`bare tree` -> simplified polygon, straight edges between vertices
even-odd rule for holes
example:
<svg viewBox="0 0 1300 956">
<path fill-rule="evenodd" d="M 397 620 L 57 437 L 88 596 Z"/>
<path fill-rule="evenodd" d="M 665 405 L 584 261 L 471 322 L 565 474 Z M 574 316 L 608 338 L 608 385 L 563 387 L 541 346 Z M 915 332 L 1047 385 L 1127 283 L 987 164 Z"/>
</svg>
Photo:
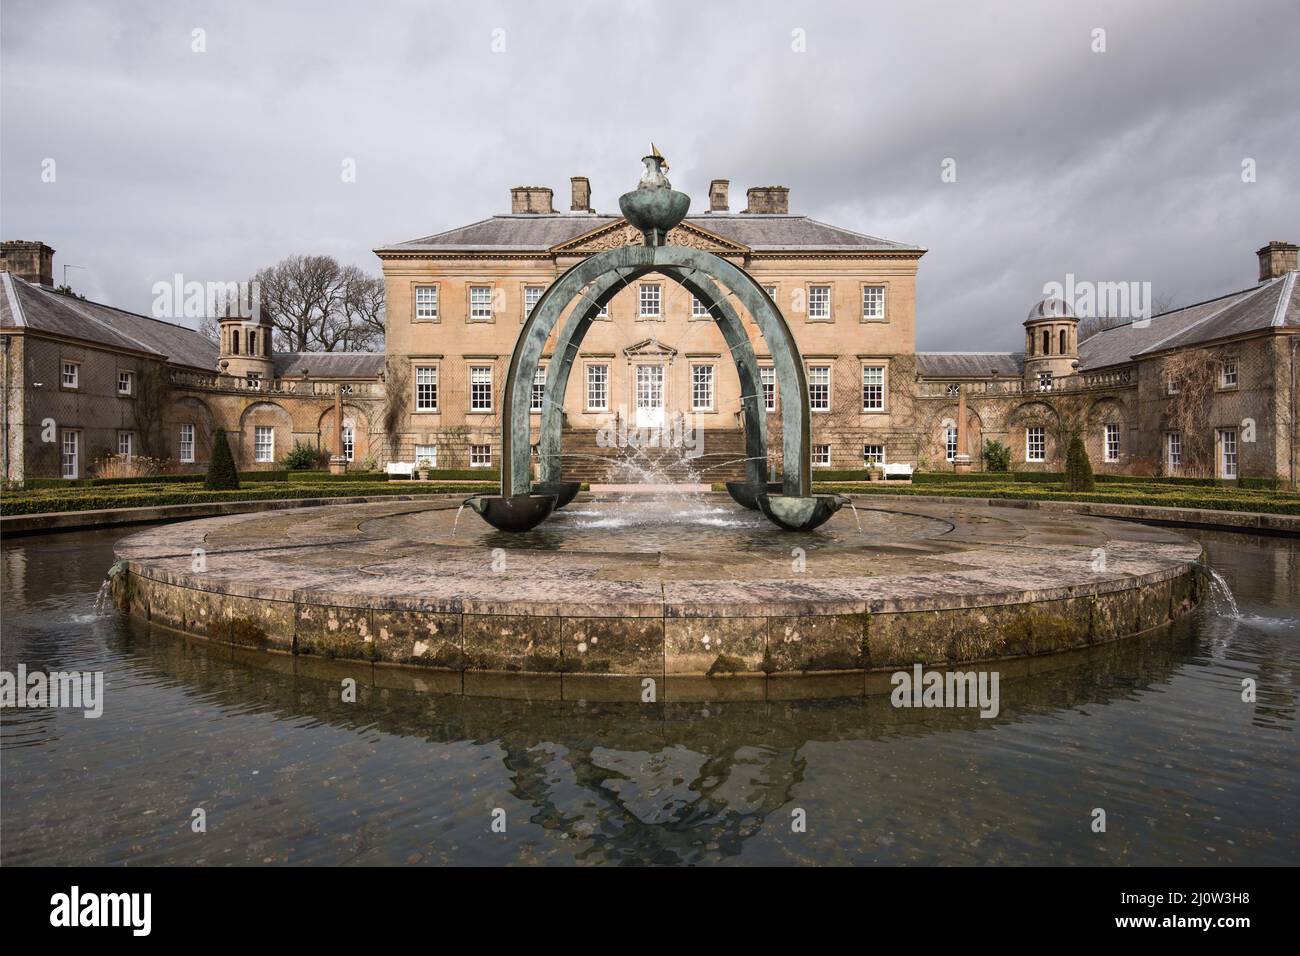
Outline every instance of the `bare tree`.
<svg viewBox="0 0 1300 956">
<path fill-rule="evenodd" d="M 356 351 L 382 351 L 384 347 L 385 323 L 385 288 L 382 278 L 367 275 L 355 266 L 350 266 L 344 271 L 348 274 L 342 306 L 348 330 L 347 348 Z"/>
<path fill-rule="evenodd" d="M 275 348 L 289 352 L 377 351 L 383 349 L 384 301 L 382 280 L 366 274 L 356 266 L 343 266 L 331 256 L 296 256 L 286 257 L 275 265 L 261 270 L 253 277 L 259 288 L 260 307 L 274 327 Z"/>
</svg>

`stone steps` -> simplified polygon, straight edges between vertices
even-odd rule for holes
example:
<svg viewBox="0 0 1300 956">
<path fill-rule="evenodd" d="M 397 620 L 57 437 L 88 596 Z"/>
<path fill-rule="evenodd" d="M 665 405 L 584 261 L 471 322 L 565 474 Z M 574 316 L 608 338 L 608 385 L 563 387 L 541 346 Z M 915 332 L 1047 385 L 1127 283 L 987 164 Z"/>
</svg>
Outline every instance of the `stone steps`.
<svg viewBox="0 0 1300 956">
<path fill-rule="evenodd" d="M 703 430 L 699 447 L 704 452 L 697 457 L 686 458 L 692 452 L 681 447 L 613 448 L 603 446 L 595 429 L 565 429 L 562 439 L 563 461 L 563 479 L 603 483 L 637 483 L 646 479 L 655 483 L 712 482 L 743 479 L 745 463 L 735 460 L 745 458 L 745 439 L 742 429 Z M 625 459 L 627 464 L 603 460 L 608 458 Z"/>
</svg>

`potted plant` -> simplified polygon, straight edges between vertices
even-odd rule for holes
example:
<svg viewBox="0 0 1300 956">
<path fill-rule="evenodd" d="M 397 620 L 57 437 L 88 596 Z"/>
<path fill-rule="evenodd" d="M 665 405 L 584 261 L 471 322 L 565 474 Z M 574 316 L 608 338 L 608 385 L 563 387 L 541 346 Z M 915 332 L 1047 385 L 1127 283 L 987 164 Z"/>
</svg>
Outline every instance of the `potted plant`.
<svg viewBox="0 0 1300 956">
<path fill-rule="evenodd" d="M 432 469 L 432 462 L 426 458 L 420 458 L 417 463 L 417 471 L 419 480 L 424 481 L 428 480 L 430 470 Z"/>
<path fill-rule="evenodd" d="M 868 474 L 868 480 L 873 482 L 883 480 L 884 474 L 883 466 L 874 463 L 869 465 L 867 470 Z"/>
</svg>

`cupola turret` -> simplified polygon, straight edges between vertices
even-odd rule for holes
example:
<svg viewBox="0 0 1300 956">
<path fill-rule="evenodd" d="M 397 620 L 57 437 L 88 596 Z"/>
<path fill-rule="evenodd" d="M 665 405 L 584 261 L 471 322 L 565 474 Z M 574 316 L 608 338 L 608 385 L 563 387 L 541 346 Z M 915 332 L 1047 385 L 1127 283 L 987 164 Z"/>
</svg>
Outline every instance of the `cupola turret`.
<svg viewBox="0 0 1300 956">
<path fill-rule="evenodd" d="M 263 314 L 258 317 L 224 316 L 219 320 L 220 333 L 219 362 L 220 371 L 241 380 L 249 387 L 261 387 L 262 383 L 268 383 L 274 376 L 272 349 L 273 327 L 268 317 Z"/>
<path fill-rule="evenodd" d="M 1033 307 L 1024 323 L 1026 334 L 1024 370 L 1026 387 L 1032 390 L 1050 390 L 1055 380 L 1073 374 L 1078 362 L 1077 318 L 1069 304 L 1060 298 L 1044 298 Z"/>
</svg>

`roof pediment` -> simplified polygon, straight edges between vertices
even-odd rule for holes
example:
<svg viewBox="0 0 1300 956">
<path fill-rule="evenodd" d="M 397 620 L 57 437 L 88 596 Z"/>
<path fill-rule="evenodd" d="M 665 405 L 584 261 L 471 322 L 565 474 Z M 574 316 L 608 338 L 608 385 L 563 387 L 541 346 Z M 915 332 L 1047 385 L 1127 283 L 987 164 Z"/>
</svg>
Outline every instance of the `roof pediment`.
<svg viewBox="0 0 1300 956">
<path fill-rule="evenodd" d="M 670 358 L 677 355 L 677 350 L 652 337 L 634 344 L 630 345 L 623 349 L 624 355 L 628 357 L 666 357 Z"/>
<path fill-rule="evenodd" d="M 641 232 L 631 225 L 623 218 L 614 222 L 604 225 L 552 247 L 550 251 L 555 254 L 586 255 L 630 245 L 640 245 L 644 241 Z M 746 254 L 749 250 L 747 246 L 721 236 L 692 223 L 684 221 L 669 231 L 665 240 L 671 245 L 679 245 L 725 255 Z"/>
</svg>

